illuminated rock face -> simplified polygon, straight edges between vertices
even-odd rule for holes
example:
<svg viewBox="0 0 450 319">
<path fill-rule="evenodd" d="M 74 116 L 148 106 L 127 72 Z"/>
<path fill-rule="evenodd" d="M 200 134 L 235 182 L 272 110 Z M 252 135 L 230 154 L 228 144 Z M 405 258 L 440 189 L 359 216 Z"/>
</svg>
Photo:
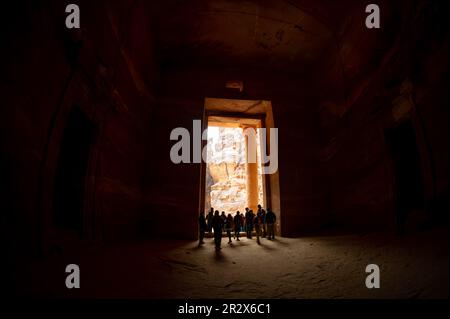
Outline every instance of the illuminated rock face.
<svg viewBox="0 0 450 319">
<path fill-rule="evenodd" d="M 218 210 L 233 213 L 238 210 L 243 211 L 246 205 L 247 200 L 247 196 L 245 172 L 245 164 L 229 163 L 220 163 L 218 164 L 212 164 L 209 168 L 212 179 L 212 184 L 210 190 L 211 206 Z"/>
<path fill-rule="evenodd" d="M 247 204 L 246 174 L 245 155 L 245 141 L 241 128 L 235 128 L 215 127 L 210 131 L 208 142 L 208 161 L 206 179 L 206 211 L 211 207 L 220 211 L 224 211 L 227 213 L 235 213 L 237 210 L 244 211 Z M 262 203 L 263 193 L 261 179 L 260 177 L 259 190 L 259 197 Z"/>
</svg>

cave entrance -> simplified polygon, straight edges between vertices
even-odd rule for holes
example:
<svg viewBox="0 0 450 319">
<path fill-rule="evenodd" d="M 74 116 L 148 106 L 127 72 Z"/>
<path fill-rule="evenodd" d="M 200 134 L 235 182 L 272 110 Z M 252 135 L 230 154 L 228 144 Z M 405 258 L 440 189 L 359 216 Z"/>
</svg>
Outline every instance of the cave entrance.
<svg viewBox="0 0 450 319">
<path fill-rule="evenodd" d="M 256 213 L 258 204 L 266 207 L 264 180 L 261 165 L 261 153 L 260 136 L 261 120 L 257 118 L 246 118 L 219 116 L 208 116 L 207 138 L 208 142 L 207 148 L 205 182 L 205 210 L 207 211 L 212 207 L 220 212 L 225 211 L 226 215 L 230 213 L 234 216 L 237 211 L 245 212 L 245 207 L 249 207 Z M 248 143 L 256 144 L 256 161 L 247 161 L 247 156 L 251 157 L 250 152 L 255 151 Z"/>
<path fill-rule="evenodd" d="M 201 141 L 207 152 L 209 148 L 205 145 L 209 139 L 213 139 L 208 155 L 214 157 L 210 164 L 208 160 L 202 161 L 200 169 L 199 211 L 207 212 L 211 206 L 216 210 L 231 213 L 233 217 L 238 209 L 243 214 L 246 206 L 256 211 L 259 203 L 266 209 L 270 207 L 277 217 L 275 228 L 276 235 L 282 235 L 281 223 L 283 219 L 280 204 L 279 169 L 267 173 L 266 168 L 272 164 L 272 159 L 266 163 L 268 154 L 278 154 L 278 147 L 271 149 L 271 129 L 276 128 L 273 115 L 271 101 L 265 100 L 250 100 L 215 98 L 205 98 L 202 130 L 206 130 L 206 140 Z M 250 163 L 240 164 L 220 165 L 214 164 L 216 158 L 241 158 L 247 155 L 248 138 L 242 139 L 242 131 L 248 132 L 247 128 L 256 128 L 256 143 L 249 143 L 256 146 L 256 151 L 250 152 L 257 155 L 254 164 Z M 234 187 L 227 186 L 227 192 L 222 192 L 223 185 L 228 181 L 225 177 L 231 176 L 235 179 L 229 181 L 232 186 L 234 182 Z M 221 148 L 222 139 L 226 146 L 230 138 L 237 141 L 224 149 Z M 263 133 L 257 129 L 266 129 L 266 136 L 261 139 L 257 135 Z M 221 153 L 214 148 L 214 139 L 219 144 L 218 149 Z M 212 175 L 217 174 L 218 179 L 214 181 Z M 260 174 L 263 168 L 267 174 Z M 215 168 L 218 172 L 210 172 Z M 236 199 L 236 203 L 229 199 Z M 260 159 L 264 159 L 263 164 Z M 213 206 L 211 202 L 212 196 Z"/>
</svg>

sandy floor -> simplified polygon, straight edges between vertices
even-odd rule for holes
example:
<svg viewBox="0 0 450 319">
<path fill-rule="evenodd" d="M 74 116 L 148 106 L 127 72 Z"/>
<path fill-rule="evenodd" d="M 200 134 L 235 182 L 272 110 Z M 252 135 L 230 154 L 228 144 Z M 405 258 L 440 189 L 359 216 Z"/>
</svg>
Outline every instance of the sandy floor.
<svg viewBox="0 0 450 319">
<path fill-rule="evenodd" d="M 148 298 L 436 298 L 448 298 L 448 230 L 417 234 L 397 239 L 378 235 L 354 236 L 313 237 L 293 239 L 277 238 L 274 242 L 262 238 L 261 245 L 257 245 L 255 240 L 244 239 L 229 246 L 223 238 L 222 250 L 217 254 L 214 250 L 213 240 L 208 238 L 205 245 L 198 248 L 197 243 L 176 241 L 155 243 L 151 242 L 92 247 L 82 252 L 53 257 L 32 266 L 33 272 L 23 268 L 18 283 L 21 291 L 28 291 L 32 296 L 69 297 Z M 77 263 L 81 270 L 81 289 L 65 289 L 65 264 Z M 367 289 L 365 285 L 365 266 L 373 263 L 378 264 L 381 271 L 381 289 Z"/>
</svg>

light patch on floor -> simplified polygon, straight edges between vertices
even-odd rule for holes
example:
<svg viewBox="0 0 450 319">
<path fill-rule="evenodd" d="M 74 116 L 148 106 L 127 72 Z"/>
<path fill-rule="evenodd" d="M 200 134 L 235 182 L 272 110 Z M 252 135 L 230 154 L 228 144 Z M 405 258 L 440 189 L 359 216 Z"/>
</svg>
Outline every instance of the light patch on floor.
<svg viewBox="0 0 450 319">
<path fill-rule="evenodd" d="M 208 238 L 204 246 L 198 248 L 196 242 L 177 241 L 136 243 L 93 247 L 74 253 L 51 258 L 44 262 L 33 264 L 34 271 L 23 269 L 19 282 L 22 291 L 31 290 L 28 294 L 55 297 L 150 298 L 441 298 L 448 298 L 448 231 L 436 231 L 399 238 L 388 238 L 382 235 L 317 237 L 291 239 L 279 238 L 272 242 L 263 238 L 259 246 L 255 239 L 249 240 L 245 237 L 229 246 L 223 238 L 223 248 L 218 255 L 214 250 L 213 239 Z M 69 290 L 64 287 L 65 276 L 64 269 L 66 263 L 78 263 L 81 269 L 81 289 Z M 367 289 L 365 285 L 365 266 L 373 263 L 378 264 L 381 271 L 381 289 Z"/>
</svg>

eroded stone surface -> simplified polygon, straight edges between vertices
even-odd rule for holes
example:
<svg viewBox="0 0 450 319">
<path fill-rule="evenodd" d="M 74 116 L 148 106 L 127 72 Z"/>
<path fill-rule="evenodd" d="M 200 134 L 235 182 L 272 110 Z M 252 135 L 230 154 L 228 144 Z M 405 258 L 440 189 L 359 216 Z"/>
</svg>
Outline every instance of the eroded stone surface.
<svg viewBox="0 0 450 319">
<path fill-rule="evenodd" d="M 212 206 L 220 211 L 224 211 L 228 213 L 234 213 L 238 210 L 242 212 L 247 205 L 246 173 L 245 154 L 245 139 L 241 128 L 235 128 L 215 127 L 209 130 L 208 147 L 208 161 L 206 179 L 206 211 Z M 259 176 L 259 197 L 261 203 L 263 197 L 262 178 Z"/>
</svg>

